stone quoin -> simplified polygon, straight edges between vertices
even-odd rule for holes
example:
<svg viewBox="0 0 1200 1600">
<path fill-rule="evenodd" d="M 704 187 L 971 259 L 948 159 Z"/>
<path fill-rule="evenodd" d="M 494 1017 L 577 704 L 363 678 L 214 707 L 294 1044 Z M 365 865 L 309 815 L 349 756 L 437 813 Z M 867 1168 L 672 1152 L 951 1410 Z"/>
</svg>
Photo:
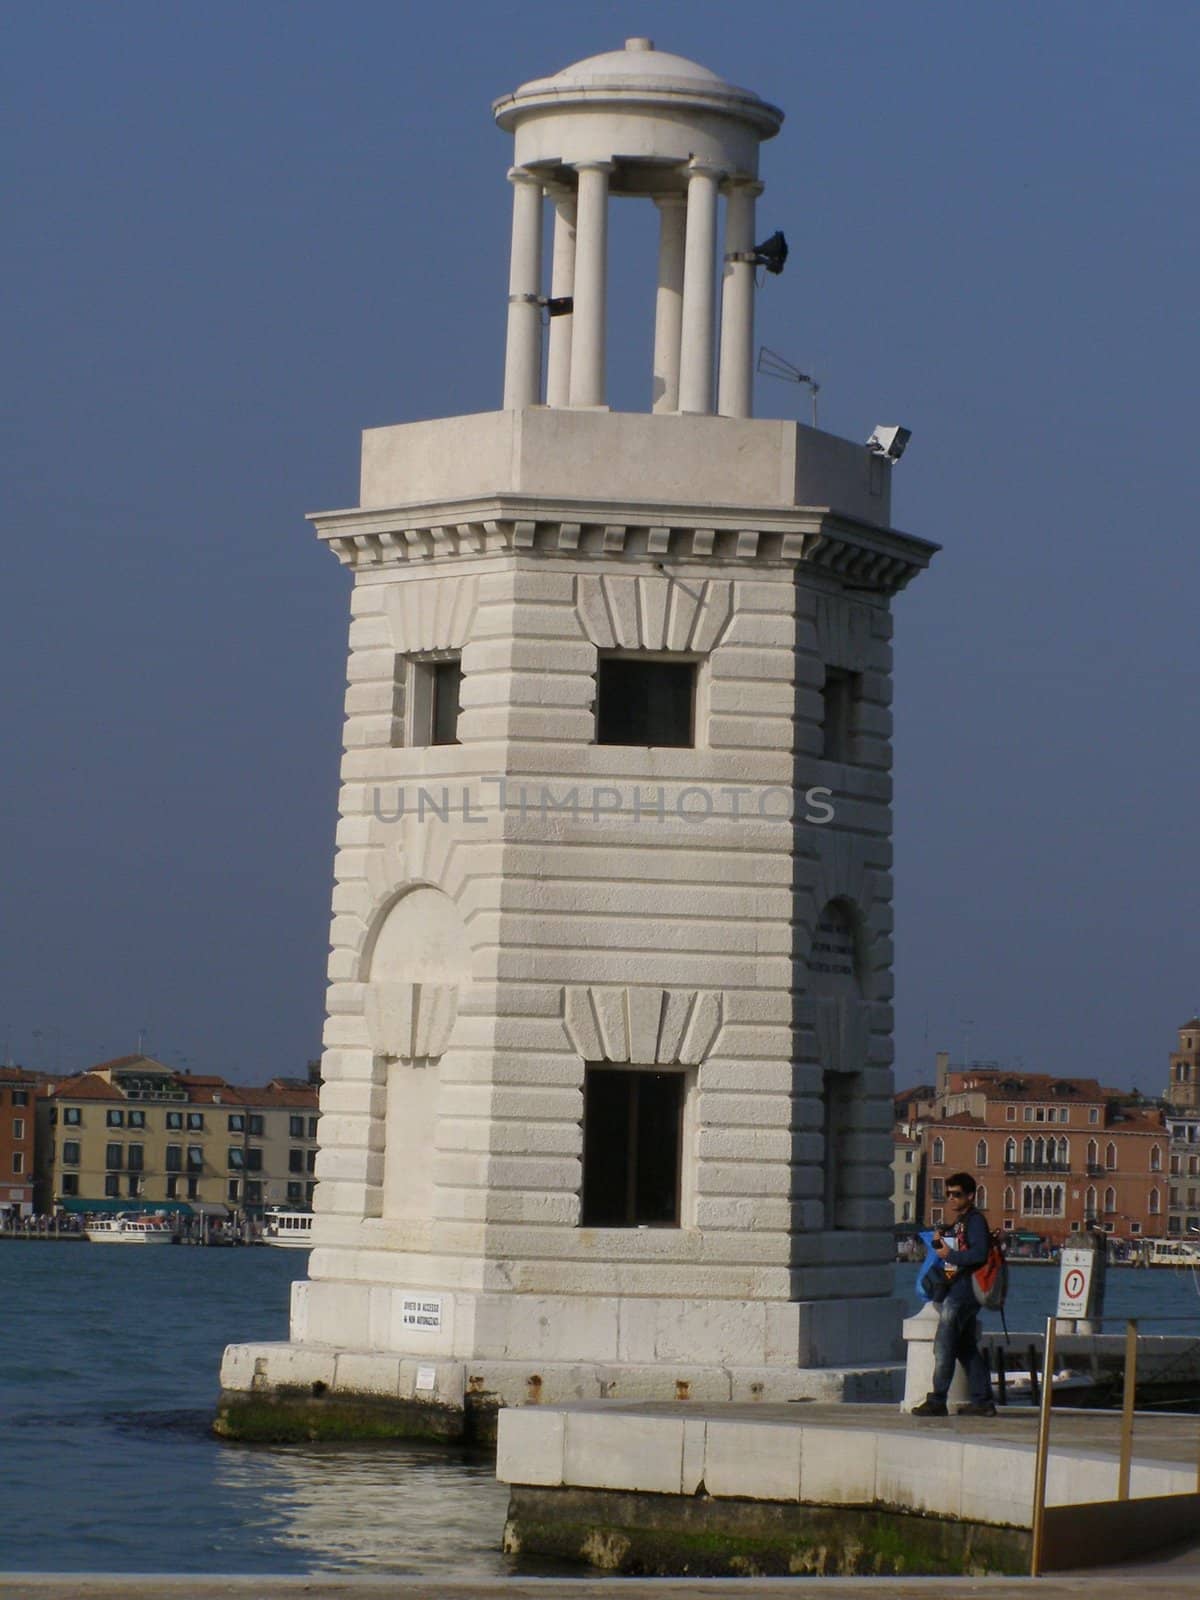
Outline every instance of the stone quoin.
<svg viewBox="0 0 1200 1600">
<path fill-rule="evenodd" d="M 366 431 L 358 507 L 313 517 L 318 535 L 354 575 L 314 1225 L 309 1277 L 295 1286 L 289 1342 L 226 1351 L 220 1428 L 237 1435 L 468 1431 L 497 1406 L 558 1399 L 886 1397 L 900 1352 L 901 1305 L 892 1297 L 891 602 L 937 548 L 890 526 L 890 459 L 811 426 L 752 417 L 759 144 L 780 131 L 782 112 L 696 64 L 635 39 L 499 99 L 494 116 L 514 141 L 512 237 L 503 409 Z M 641 201 L 659 210 L 655 335 L 646 413 L 614 413 L 607 404 L 606 346 L 626 332 L 606 287 L 608 209 Z M 395 809 L 390 796 L 479 796 L 479 805 Z M 810 792 L 829 795 L 826 817 L 805 814 Z M 517 804 L 521 789 L 555 804 Z"/>
</svg>

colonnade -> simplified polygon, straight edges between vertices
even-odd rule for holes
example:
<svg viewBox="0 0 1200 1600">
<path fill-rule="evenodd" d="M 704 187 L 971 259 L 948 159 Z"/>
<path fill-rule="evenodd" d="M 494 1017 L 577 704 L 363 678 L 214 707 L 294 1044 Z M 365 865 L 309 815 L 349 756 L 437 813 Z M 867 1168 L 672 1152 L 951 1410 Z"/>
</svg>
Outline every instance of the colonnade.
<svg viewBox="0 0 1200 1600">
<path fill-rule="evenodd" d="M 653 370 L 653 411 L 749 417 L 752 411 L 755 201 L 763 186 L 754 180 L 693 159 L 688 163 L 686 192 L 657 198 L 660 222 Z M 606 403 L 607 229 L 612 161 L 577 162 L 575 187 L 552 185 L 527 168 L 512 168 L 513 217 L 504 395 L 505 410 L 541 403 L 543 199 L 547 194 L 555 207 L 549 297 L 573 297 L 573 312 L 550 318 L 545 403 L 552 407 L 603 407 Z M 719 193 L 726 194 L 719 361 L 715 346 L 716 302 L 714 268 Z"/>
</svg>

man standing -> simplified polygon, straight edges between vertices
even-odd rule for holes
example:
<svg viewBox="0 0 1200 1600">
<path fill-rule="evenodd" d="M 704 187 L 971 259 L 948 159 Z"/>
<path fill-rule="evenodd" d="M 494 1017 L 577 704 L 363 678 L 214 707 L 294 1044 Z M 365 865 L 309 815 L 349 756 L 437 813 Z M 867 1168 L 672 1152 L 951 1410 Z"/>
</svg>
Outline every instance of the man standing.
<svg viewBox="0 0 1200 1600">
<path fill-rule="evenodd" d="M 995 1416 L 988 1365 L 978 1347 L 978 1306 L 971 1281 L 975 1271 L 986 1262 L 991 1240 L 985 1217 L 973 1207 L 977 1181 L 969 1173 L 959 1172 L 947 1178 L 946 1193 L 954 1235 L 952 1246 L 937 1232 L 933 1246 L 943 1265 L 949 1286 L 939 1309 L 939 1322 L 934 1341 L 934 1366 L 932 1388 L 925 1401 L 913 1408 L 912 1415 L 920 1417 L 947 1416 L 947 1397 L 957 1361 L 961 1361 L 967 1373 L 970 1401 L 956 1409 L 958 1415 Z"/>
</svg>

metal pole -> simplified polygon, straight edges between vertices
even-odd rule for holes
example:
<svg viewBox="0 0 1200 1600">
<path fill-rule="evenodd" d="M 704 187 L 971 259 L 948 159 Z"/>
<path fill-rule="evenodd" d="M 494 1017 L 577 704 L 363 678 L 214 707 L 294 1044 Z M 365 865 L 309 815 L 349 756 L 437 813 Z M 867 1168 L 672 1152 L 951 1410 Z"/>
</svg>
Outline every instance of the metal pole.
<svg viewBox="0 0 1200 1600">
<path fill-rule="evenodd" d="M 1135 1404 L 1137 1356 L 1137 1320 L 1129 1320 L 1126 1326 L 1125 1357 L 1123 1403 L 1120 1442 L 1120 1457 L 1118 1483 L 1118 1499 L 1123 1501 L 1129 1499 Z"/>
<path fill-rule="evenodd" d="M 1033 1497 L 1030 1577 L 1041 1576 L 1045 1526 L 1045 1501 L 1052 1403 L 1052 1381 L 1055 1363 L 1056 1318 L 1049 1317 L 1046 1324 L 1041 1401 L 1035 1461 L 1035 1476 Z"/>
</svg>

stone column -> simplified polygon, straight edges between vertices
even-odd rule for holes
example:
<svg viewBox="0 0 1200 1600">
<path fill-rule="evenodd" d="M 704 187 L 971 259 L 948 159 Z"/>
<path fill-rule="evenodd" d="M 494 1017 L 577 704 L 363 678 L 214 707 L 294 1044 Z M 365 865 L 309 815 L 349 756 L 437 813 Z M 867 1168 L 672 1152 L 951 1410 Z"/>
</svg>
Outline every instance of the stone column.
<svg viewBox="0 0 1200 1600">
<path fill-rule="evenodd" d="M 755 268 L 752 261 L 730 259 L 736 256 L 749 254 L 754 248 L 755 202 L 762 189 L 761 183 L 735 179 L 730 185 L 727 195 L 717 413 L 731 417 L 751 417 L 753 401 L 753 373 Z"/>
<path fill-rule="evenodd" d="M 679 381 L 684 255 L 685 201 L 682 195 L 658 197 L 655 202 L 660 212 L 660 234 L 655 324 L 652 411 L 657 412 L 676 412 L 679 407 Z"/>
<path fill-rule="evenodd" d="M 542 183 L 531 173 L 521 168 L 512 168 L 508 175 L 513 185 L 513 219 L 503 408 L 516 410 L 540 402 L 541 332 L 541 309 L 538 303 L 541 273 Z"/>
<path fill-rule="evenodd" d="M 606 279 L 608 185 L 612 163 L 599 161 L 578 164 L 574 305 L 569 392 L 571 406 L 602 406 L 605 402 Z"/>
<path fill-rule="evenodd" d="M 576 238 L 576 198 L 573 191 L 557 190 L 551 191 L 555 209 L 550 295 L 553 299 L 570 296 L 574 293 Z M 569 401 L 573 315 L 550 317 L 547 369 L 546 402 L 549 407 L 565 407 Z"/>
<path fill-rule="evenodd" d="M 682 304 L 679 397 L 680 412 L 710 414 L 713 408 L 714 301 L 714 258 L 718 185 L 723 174 L 716 168 L 693 160 L 689 165 Z"/>
</svg>

